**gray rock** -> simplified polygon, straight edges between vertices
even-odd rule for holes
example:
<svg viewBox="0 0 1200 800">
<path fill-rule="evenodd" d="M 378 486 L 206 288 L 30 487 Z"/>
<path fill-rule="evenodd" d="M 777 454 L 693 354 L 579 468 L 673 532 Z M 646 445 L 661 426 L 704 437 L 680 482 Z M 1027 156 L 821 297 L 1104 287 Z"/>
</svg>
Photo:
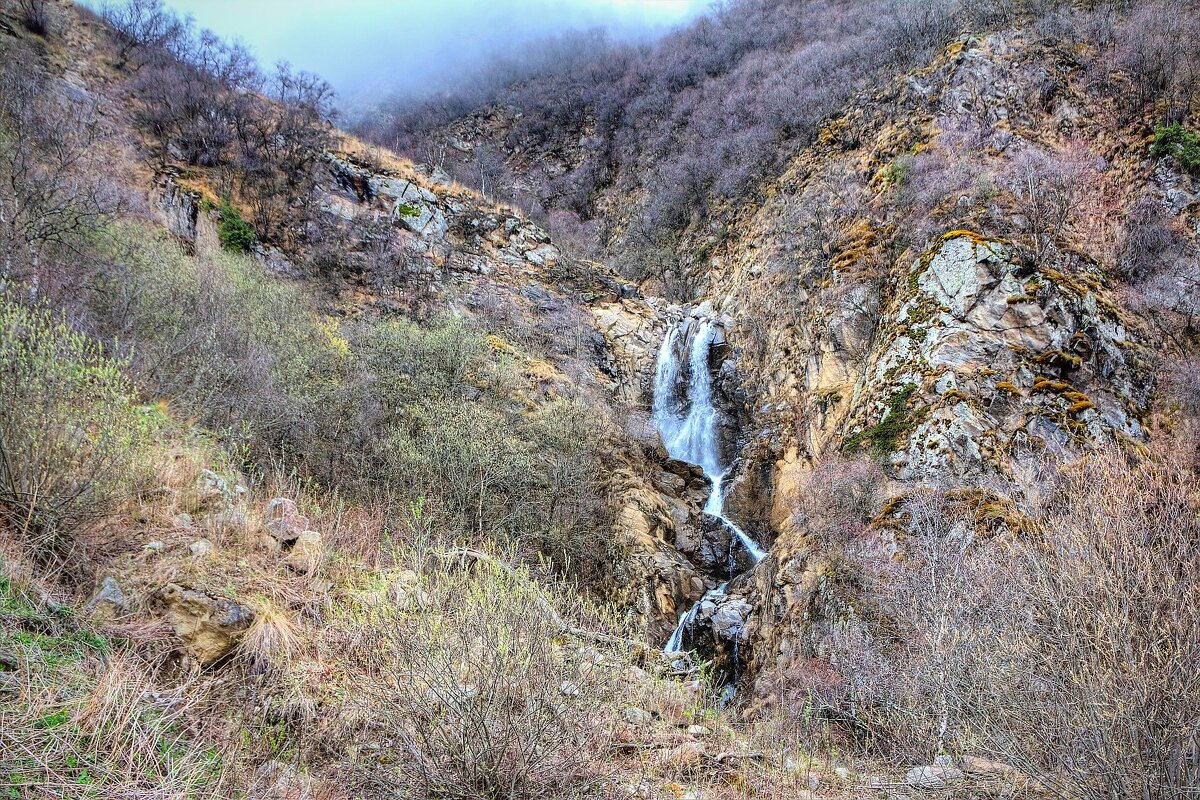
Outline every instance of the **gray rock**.
<svg viewBox="0 0 1200 800">
<path fill-rule="evenodd" d="M 308 520 L 300 514 L 297 504 L 292 499 L 280 497 L 269 500 L 265 512 L 265 526 L 268 533 L 278 541 L 285 544 L 289 544 L 295 541 L 302 532 L 308 528 Z"/>
<path fill-rule="evenodd" d="M 645 725 L 653 722 L 653 716 L 651 713 L 639 708 L 633 707 L 629 707 L 623 710 L 623 716 L 627 723 L 634 725 Z"/>
<path fill-rule="evenodd" d="M 720 638 L 730 640 L 738 638 L 745 627 L 746 621 L 752 609 L 749 603 L 742 599 L 738 598 L 721 602 L 710 618 L 710 624 L 714 633 Z"/>
<path fill-rule="evenodd" d="M 189 549 L 193 557 L 202 558 L 211 554 L 214 550 L 214 545 L 207 539 L 201 539 L 192 543 L 189 547 Z"/>
<path fill-rule="evenodd" d="M 109 576 L 103 579 L 95 592 L 85 607 L 85 612 L 90 613 L 98 611 L 118 616 L 128 611 L 128 602 L 115 577 Z"/>
<path fill-rule="evenodd" d="M 923 789 L 941 789 L 962 780 L 963 776 L 962 771 L 952 766 L 929 765 L 914 768 L 906 774 L 906 783 L 914 788 Z"/>
</svg>

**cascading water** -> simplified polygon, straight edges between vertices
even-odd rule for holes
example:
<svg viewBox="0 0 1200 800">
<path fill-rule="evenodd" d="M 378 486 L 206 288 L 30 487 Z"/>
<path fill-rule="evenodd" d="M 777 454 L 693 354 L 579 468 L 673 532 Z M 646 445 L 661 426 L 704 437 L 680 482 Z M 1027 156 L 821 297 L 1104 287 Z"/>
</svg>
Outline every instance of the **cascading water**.
<svg viewBox="0 0 1200 800">
<path fill-rule="evenodd" d="M 656 367 L 652 419 L 671 458 L 701 467 L 712 488 L 703 511 L 721 521 L 757 564 L 765 557 L 765 551 L 742 529 L 725 516 L 723 484 L 727 468 L 722 462 L 718 437 L 718 415 L 713 400 L 712 376 L 708 364 L 713 335 L 712 323 L 706 320 L 696 324 L 691 336 L 686 369 L 676 354 L 681 328 L 674 325 L 668 332 L 660 350 Z M 715 601 L 724 596 L 725 584 L 708 593 L 684 615 L 664 648 L 666 652 L 680 652 L 687 628 L 694 622 L 698 610 L 705 600 Z M 687 391 L 679 392 L 681 384 Z"/>
</svg>

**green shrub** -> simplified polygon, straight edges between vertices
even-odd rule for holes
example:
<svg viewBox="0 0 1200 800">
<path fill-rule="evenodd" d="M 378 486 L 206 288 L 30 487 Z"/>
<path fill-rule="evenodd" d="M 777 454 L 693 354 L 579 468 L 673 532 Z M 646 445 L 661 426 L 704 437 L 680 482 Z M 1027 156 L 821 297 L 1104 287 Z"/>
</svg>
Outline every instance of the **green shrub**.
<svg viewBox="0 0 1200 800">
<path fill-rule="evenodd" d="M 231 203 L 228 198 L 223 198 L 220 207 L 220 221 L 218 225 L 218 237 L 223 248 L 233 252 L 247 252 L 253 244 L 256 235 L 253 227 L 242 217 L 240 213 Z"/>
<path fill-rule="evenodd" d="M 317 432 L 315 425 L 341 386 L 349 345 L 336 334 L 336 327 L 322 323 L 304 294 L 267 274 L 253 258 L 229 253 L 190 257 L 170 238 L 133 225 L 115 227 L 110 238 L 118 244 L 108 278 L 95 309 L 103 330 L 130 348 L 133 368 L 143 377 L 150 391 L 178 406 L 228 440 L 276 451 L 281 445 L 302 452 Z"/>
<path fill-rule="evenodd" d="M 916 390 L 917 386 L 910 384 L 894 393 L 888 404 L 888 411 L 879 423 L 847 438 L 842 448 L 843 452 L 850 454 L 857 453 L 865 447 L 876 457 L 883 457 L 895 451 L 901 436 L 905 435 L 922 420 L 928 411 L 927 407 L 909 411 L 908 402 Z"/>
<path fill-rule="evenodd" d="M 1174 157 L 1183 169 L 1189 172 L 1200 172 L 1200 135 L 1183 127 L 1179 122 L 1164 126 L 1158 126 L 1151 149 L 1151 157 L 1158 158 L 1169 156 Z"/>
<path fill-rule="evenodd" d="M 483 333 L 461 318 L 449 316 L 423 326 L 404 318 L 390 320 L 371 327 L 358 337 L 356 349 L 361 353 L 366 369 L 376 377 L 380 399 L 393 409 L 399 409 L 411 403 L 423 401 L 463 391 L 468 374 L 486 372 L 487 345 Z"/>
<path fill-rule="evenodd" d="M 135 407 L 132 387 L 123 373 L 123 364 L 105 356 L 97 341 L 75 331 L 46 310 L 24 306 L 9 293 L 0 294 L 0 510 L 37 558 L 47 559 L 65 556 L 78 532 L 107 515 L 129 486 L 137 458 L 148 436 L 148 419 Z"/>
</svg>

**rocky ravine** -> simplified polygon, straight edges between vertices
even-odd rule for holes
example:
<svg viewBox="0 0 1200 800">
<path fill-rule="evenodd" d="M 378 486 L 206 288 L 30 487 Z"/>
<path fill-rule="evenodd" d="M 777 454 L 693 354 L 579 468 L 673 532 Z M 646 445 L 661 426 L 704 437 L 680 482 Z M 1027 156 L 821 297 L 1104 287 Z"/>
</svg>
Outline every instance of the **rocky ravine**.
<svg viewBox="0 0 1200 800">
<path fill-rule="evenodd" d="M 1141 440 L 1151 384 L 1144 354 L 1122 313 L 1107 299 L 1097 282 L 1018 264 L 1005 243 L 964 231 L 949 232 L 904 272 L 904 286 L 881 316 L 864 355 L 818 341 L 807 344 L 822 357 L 808 360 L 814 367 L 805 377 L 813 394 L 827 393 L 831 384 L 843 394 L 793 434 L 773 443 L 783 457 L 764 462 L 772 447 L 749 448 L 737 464 L 733 489 L 743 497 L 732 513 L 768 499 L 771 526 L 754 528 L 761 542 L 775 541 L 765 561 L 730 584 L 726 596 L 708 604 L 698 620 L 697 645 L 705 655 L 726 662 L 736 649 L 755 672 L 786 667 L 797 658 L 818 656 L 819 644 L 809 636 L 820 615 L 817 602 L 825 573 L 824 554 L 812 547 L 815 520 L 796 519 L 788 513 L 814 462 L 829 454 L 852 452 L 882 459 L 893 495 L 917 485 L 999 485 L 1018 501 L 1036 482 L 1047 457 L 1072 457 L 1107 439 Z M 619 315 L 605 308 L 602 327 L 620 374 L 640 377 L 642 388 L 625 390 L 633 398 L 647 393 L 645 364 L 651 360 L 651 319 L 625 305 Z M 714 525 L 695 527 L 695 515 L 680 512 L 668 523 L 659 504 L 659 539 L 675 534 L 675 547 L 703 572 L 729 543 L 713 537 Z M 716 320 L 723 337 L 709 358 L 718 385 L 736 386 L 737 348 L 724 343 L 738 331 L 728 316 L 718 317 L 707 302 L 689 313 Z M 735 391 L 719 391 L 726 419 L 743 421 L 725 428 L 726 441 L 746 438 L 758 422 L 746 413 L 751 404 Z M 690 490 L 694 504 L 705 487 L 664 481 L 659 496 L 668 509 Z M 752 496 L 750 484 L 767 485 Z M 699 548 L 687 540 L 699 534 Z"/>
<path fill-rule="evenodd" d="M 1071 456 L 1110 436 L 1142 439 L 1150 383 L 1135 320 L 1116 306 L 1095 274 L 1022 264 L 1007 243 L 965 230 L 948 232 L 913 263 L 893 263 L 882 296 L 868 288 L 787 298 L 799 312 L 787 325 L 757 316 L 762 308 L 746 298 L 775 292 L 753 263 L 767 255 L 748 250 L 749 266 L 732 263 L 718 270 L 712 299 L 685 307 L 647 295 L 601 266 L 565 257 L 546 232 L 511 210 L 493 206 L 434 172 L 400 162 L 384 167 L 353 152 L 327 153 L 322 208 L 334 220 L 384 219 L 407 258 L 409 277 L 436 292 L 462 291 L 502 299 L 538 331 L 554 351 L 542 390 L 549 395 L 603 388 L 624 420 L 621 439 L 614 442 L 609 487 L 618 507 L 613 532 L 621 553 L 610 598 L 634 612 L 650 643 L 663 645 L 683 613 L 729 578 L 730 530 L 703 513 L 710 486 L 699 469 L 670 458 L 650 423 L 655 367 L 668 329 L 706 322 L 713 331 L 708 360 L 720 422 L 718 444 L 728 465 L 726 513 L 771 552 L 759 566 L 743 563 L 723 595 L 702 606 L 692 642 L 727 675 L 739 673 L 743 661 L 753 676 L 817 653 L 812 632 L 823 567 L 803 521 L 793 518 L 794 500 L 815 463 L 830 454 L 853 453 L 883 460 L 895 496 L 918 484 L 999 482 L 1018 502 L 1047 456 Z M 164 177 L 158 195 L 165 223 L 184 240 L 212 237 L 212 227 L 195 195 Z M 579 314 L 596 333 L 577 347 L 561 346 L 558 323 Z M 375 313 L 392 302 L 385 291 L 353 293 L 351 313 Z M 753 328 L 765 327 L 772 345 L 751 361 L 744 348 Z M 297 268 L 279 251 L 262 251 L 263 260 L 280 274 L 297 275 Z"/>
</svg>

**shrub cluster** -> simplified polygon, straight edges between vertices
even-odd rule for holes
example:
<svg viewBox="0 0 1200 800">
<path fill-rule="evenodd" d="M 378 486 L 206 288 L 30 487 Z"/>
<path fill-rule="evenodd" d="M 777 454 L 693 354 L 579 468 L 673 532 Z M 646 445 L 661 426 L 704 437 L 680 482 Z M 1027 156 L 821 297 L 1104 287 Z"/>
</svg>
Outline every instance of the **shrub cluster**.
<svg viewBox="0 0 1200 800">
<path fill-rule="evenodd" d="M 316 165 L 332 139 L 333 91 L 323 79 L 282 62 L 272 74 L 264 74 L 243 44 L 228 44 L 207 30 L 196 30 L 190 18 L 181 18 L 160 0 L 127 0 L 106 5 L 102 12 L 114 37 L 121 67 L 128 73 L 127 88 L 136 105 L 135 119 L 149 137 L 162 165 L 181 157 L 186 164 L 225 168 L 233 190 L 253 210 L 253 225 L 263 238 L 290 236 L 311 216 Z M 240 225 L 227 231 L 240 247 L 248 231 Z"/>
<path fill-rule="evenodd" d="M 54 561 L 69 555 L 79 533 L 111 513 L 137 473 L 139 454 L 149 438 L 151 418 L 138 410 L 122 364 L 107 357 L 96 341 L 74 330 L 44 307 L 25 305 L 9 290 L 0 294 L 0 513 L 39 560 Z"/>
<path fill-rule="evenodd" d="M 837 721 L 876 752 L 925 764 L 937 754 L 980 756 L 1010 765 L 1059 795 L 1112 800 L 1140 793 L 1163 798 L 1187 798 L 1198 777 L 1195 663 L 1200 656 L 1200 623 L 1193 611 L 1200 595 L 1194 462 L 1174 450 L 1137 462 L 1114 450 L 1100 452 L 1048 478 L 1040 517 L 1022 517 L 1011 503 L 985 489 L 923 489 L 890 502 L 889 519 L 903 520 L 903 559 L 885 557 L 870 542 L 869 528 L 843 542 L 862 584 L 854 602 L 833 618 L 822 652 L 839 673 L 819 680 L 803 669 L 777 683 L 781 694 L 799 698 L 806 712 Z"/>
<path fill-rule="evenodd" d="M 560 599 L 534 582 L 528 572 L 510 569 L 487 555 L 466 551 L 436 553 L 430 570 L 391 585 L 380 598 L 368 591 L 337 610 L 339 625 L 325 636 L 323 644 L 353 671 L 346 677 L 357 689 L 341 713 L 355 743 L 366 737 L 385 743 L 385 756 L 402 767 L 394 772 L 371 769 L 355 776 L 376 787 L 382 779 L 390 791 L 407 791 L 414 778 L 425 796 L 487 800 L 588 795 L 603 774 L 604 764 L 596 756 L 609 744 L 627 655 L 616 648 L 588 646 L 566 634 L 564 620 L 553 604 Z"/>
<path fill-rule="evenodd" d="M 173 240 L 136 224 L 111 225 L 105 240 L 109 264 L 91 306 L 99 334 L 120 343 L 146 391 L 218 433 L 259 467 L 277 461 L 298 465 L 323 485 L 363 497 L 389 498 L 400 507 L 422 497 L 443 526 L 467 538 L 509 540 L 527 556 L 550 555 L 559 566 L 598 570 L 605 560 L 605 502 L 598 489 L 602 474 L 597 458 L 605 421 L 570 399 L 528 404 L 522 364 L 528 357 L 463 316 L 443 315 L 422 324 L 399 316 L 366 324 L 342 323 L 317 315 L 308 296 L 274 278 L 252 257 L 227 252 L 190 256 Z"/>
</svg>

